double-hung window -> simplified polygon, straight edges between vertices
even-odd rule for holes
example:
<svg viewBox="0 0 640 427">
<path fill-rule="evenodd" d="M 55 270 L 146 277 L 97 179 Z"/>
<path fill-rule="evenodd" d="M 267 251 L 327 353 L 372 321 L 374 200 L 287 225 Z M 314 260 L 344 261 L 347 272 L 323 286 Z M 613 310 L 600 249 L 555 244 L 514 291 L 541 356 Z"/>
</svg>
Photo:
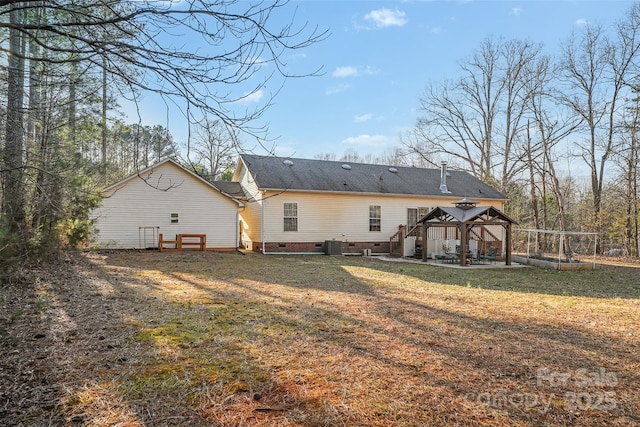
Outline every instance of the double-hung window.
<svg viewBox="0 0 640 427">
<path fill-rule="evenodd" d="M 417 208 L 407 208 L 407 226 L 410 228 L 414 227 L 421 218 L 430 212 L 431 208 L 423 207 Z"/>
<path fill-rule="evenodd" d="M 369 205 L 369 231 L 381 231 L 381 206 L 377 205 Z"/>
<path fill-rule="evenodd" d="M 284 203 L 284 232 L 291 231 L 298 231 L 298 207 L 297 203 Z"/>
</svg>

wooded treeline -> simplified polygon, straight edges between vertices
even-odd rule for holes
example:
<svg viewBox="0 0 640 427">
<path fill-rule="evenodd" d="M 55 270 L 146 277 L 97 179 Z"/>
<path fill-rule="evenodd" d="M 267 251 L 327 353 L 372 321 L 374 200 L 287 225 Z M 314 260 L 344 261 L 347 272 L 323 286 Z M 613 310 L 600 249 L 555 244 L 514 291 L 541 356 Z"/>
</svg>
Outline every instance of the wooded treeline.
<svg viewBox="0 0 640 427">
<path fill-rule="evenodd" d="M 284 1 L 266 2 L 239 2 L 232 0 L 173 2 L 147 0 L 49 1 L 40 0 L 20 1 L 0 0 L 0 49 L 6 59 L 0 62 L 0 180 L 0 269 L 34 255 L 41 255 L 64 243 L 76 244 L 86 237 L 90 226 L 86 214 L 98 203 L 97 190 L 168 155 L 180 154 L 197 170 L 211 177 L 221 174 L 229 164 L 229 150 L 237 146 L 239 134 L 250 135 L 260 143 L 267 130 L 254 124 L 271 101 L 266 82 L 277 88 L 289 76 L 313 75 L 317 71 L 293 72 L 282 60 L 284 53 L 306 47 L 326 37 L 326 33 L 292 21 L 296 11 Z M 163 126 L 146 126 L 121 120 L 121 102 L 137 105 L 138 99 L 150 93 L 180 111 L 192 134 L 188 141 L 177 143 Z M 265 92 L 265 102 L 253 109 L 234 109 L 240 100 L 259 92 Z"/>
<path fill-rule="evenodd" d="M 437 167 L 443 161 L 456 168 L 466 170 L 505 193 L 510 198 L 506 212 L 524 228 L 598 233 L 599 252 L 619 247 L 627 255 L 638 256 L 640 242 L 638 234 L 638 136 L 640 121 L 640 6 L 636 4 L 610 28 L 588 23 L 578 28 L 559 46 L 554 55 L 547 54 L 543 45 L 527 40 L 508 40 L 492 37 L 484 39 L 470 57 L 459 59 L 459 76 L 445 81 L 430 82 L 420 98 L 420 118 L 413 131 L 403 137 L 402 144 L 383 156 L 366 158 L 352 152 L 345 153 L 344 160 L 360 160 L 393 164 Z M 332 157 L 326 154 L 317 158 Z"/>
<path fill-rule="evenodd" d="M 430 84 L 420 100 L 422 116 L 406 146 L 412 153 L 428 158 L 436 156 L 471 172 L 476 176 L 493 184 L 510 197 L 508 212 L 525 228 L 597 232 L 599 237 L 599 249 L 622 248 L 626 254 L 638 256 L 638 197 L 637 188 L 639 109 L 638 89 L 640 65 L 640 6 L 636 4 L 611 29 L 588 23 L 578 29 L 559 46 L 558 53 L 552 56 L 545 53 L 541 45 L 528 41 L 487 38 L 471 57 L 460 61 L 460 78 Z"/>
<path fill-rule="evenodd" d="M 300 49 L 322 40 L 327 34 L 302 25 L 272 25 L 274 15 L 289 14 L 286 2 L 248 3 L 229 0 L 180 2 L 146 1 L 0 1 L 0 47 L 6 60 L 1 63 L 0 122 L 0 260 L 13 261 L 66 244 L 77 244 L 87 237 L 90 227 L 86 214 L 99 202 L 96 190 L 170 155 L 181 156 L 184 164 L 208 179 L 219 179 L 233 165 L 242 137 L 265 137 L 267 129 L 254 125 L 271 102 L 270 98 L 254 110 L 234 111 L 234 102 L 265 89 L 266 82 L 292 75 L 280 58 L 284 51 Z M 504 192 L 510 199 L 506 212 L 524 228 L 599 232 L 600 252 L 617 246 L 633 257 L 639 254 L 638 221 L 638 157 L 640 41 L 640 6 L 636 5 L 610 29 L 588 23 L 569 36 L 555 55 L 545 54 L 545 47 L 532 41 L 486 38 L 469 58 L 460 58 L 460 76 L 430 83 L 419 99 L 421 119 L 393 150 L 383 156 L 362 155 L 352 150 L 342 160 L 439 168 L 440 162 L 468 171 Z M 179 107 L 190 126 L 188 141 L 175 141 L 166 128 L 121 120 L 122 102 L 134 102 L 150 92 Z M 188 49 L 197 38 L 203 49 Z M 334 154 L 321 154 L 317 158 L 336 159 Z M 273 65 L 265 75 L 265 64 Z"/>
</svg>

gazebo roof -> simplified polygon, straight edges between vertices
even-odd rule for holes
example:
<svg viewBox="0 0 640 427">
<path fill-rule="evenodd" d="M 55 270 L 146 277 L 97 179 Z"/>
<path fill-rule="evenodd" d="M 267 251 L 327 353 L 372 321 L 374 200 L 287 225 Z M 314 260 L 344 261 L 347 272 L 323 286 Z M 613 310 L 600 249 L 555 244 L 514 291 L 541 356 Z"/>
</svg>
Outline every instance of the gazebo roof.
<svg viewBox="0 0 640 427">
<path fill-rule="evenodd" d="M 501 211 L 492 206 L 481 206 L 467 207 L 447 206 L 443 207 L 439 206 L 420 219 L 417 223 L 461 223 L 476 222 L 480 223 L 487 222 L 499 222 L 518 223 L 511 219 Z"/>
<path fill-rule="evenodd" d="M 506 231 L 504 238 L 505 260 L 506 265 L 511 265 L 511 224 L 517 223 L 510 218 L 498 209 L 492 206 L 476 206 L 475 201 L 466 198 L 454 204 L 455 206 L 438 206 L 422 218 L 417 222 L 423 225 L 423 237 L 426 242 L 428 235 L 428 229 L 431 227 L 456 227 L 459 232 L 460 247 L 469 249 L 469 245 L 471 238 L 472 229 L 477 226 L 482 227 L 486 225 L 492 225 L 503 227 Z M 459 251 L 460 266 L 467 266 L 467 261 L 472 262 L 467 255 L 467 251 Z M 423 260 L 426 260 L 426 252 L 423 252 Z"/>
</svg>

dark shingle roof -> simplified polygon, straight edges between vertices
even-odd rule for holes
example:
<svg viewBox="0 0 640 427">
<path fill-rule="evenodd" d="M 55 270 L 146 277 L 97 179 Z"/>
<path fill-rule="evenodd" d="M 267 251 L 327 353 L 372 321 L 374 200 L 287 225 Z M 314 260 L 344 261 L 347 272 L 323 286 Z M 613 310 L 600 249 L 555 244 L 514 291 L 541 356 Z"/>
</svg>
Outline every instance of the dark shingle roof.
<svg viewBox="0 0 640 427">
<path fill-rule="evenodd" d="M 450 193 L 444 194 L 440 191 L 441 169 L 430 169 L 367 164 L 293 158 L 284 158 L 243 154 L 242 159 L 251 173 L 258 187 L 262 189 L 368 193 L 425 196 L 448 196 L 458 198 L 468 197 L 476 199 L 486 198 L 495 199 L 507 199 L 504 195 L 466 172 L 462 171 L 448 170 L 447 187 Z M 342 165 L 349 165 L 351 169 L 345 169 Z"/>
<path fill-rule="evenodd" d="M 211 184 L 215 187 L 220 191 L 231 196 L 236 199 L 241 200 L 246 200 L 245 194 L 239 182 L 221 181 L 215 181 Z"/>
</svg>

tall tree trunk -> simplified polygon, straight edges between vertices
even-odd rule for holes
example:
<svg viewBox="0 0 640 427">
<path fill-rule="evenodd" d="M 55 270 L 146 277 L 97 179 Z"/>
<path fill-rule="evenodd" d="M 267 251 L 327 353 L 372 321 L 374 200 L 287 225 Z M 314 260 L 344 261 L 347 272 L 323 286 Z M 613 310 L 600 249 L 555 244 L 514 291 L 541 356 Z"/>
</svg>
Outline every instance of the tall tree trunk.
<svg viewBox="0 0 640 427">
<path fill-rule="evenodd" d="M 548 193 L 547 188 L 546 155 L 543 161 L 543 167 L 541 173 L 541 180 L 542 192 L 541 196 L 542 202 L 542 225 L 541 229 L 550 229 L 549 222 L 549 214 Z M 541 240 L 540 243 L 541 248 L 546 251 L 548 243 L 547 234 L 543 233 L 540 237 Z"/>
<path fill-rule="evenodd" d="M 634 197 L 633 198 L 634 202 L 632 211 L 634 220 L 633 231 L 635 254 L 636 257 L 640 257 L 640 246 L 639 223 L 639 207 L 637 181 L 638 183 L 637 171 L 637 167 L 634 173 L 633 190 Z M 637 153 L 636 156 L 637 159 Z"/>
<path fill-rule="evenodd" d="M 69 97 L 67 113 L 71 144 L 75 147 L 77 143 L 77 135 L 76 137 L 77 129 L 77 92 L 78 68 L 76 61 L 70 64 L 69 79 Z M 86 146 L 86 142 L 82 141 L 82 156 L 89 156 L 90 148 Z"/>
<path fill-rule="evenodd" d="M 107 67 L 106 58 L 103 54 L 102 61 L 102 96 L 101 139 L 101 160 L 102 178 L 105 183 L 107 182 L 107 108 Z"/>
<path fill-rule="evenodd" d="M 29 60 L 29 103 L 28 112 L 29 110 L 27 129 L 27 139 L 28 143 L 36 144 L 39 139 L 40 127 L 38 123 L 42 108 L 41 101 L 42 100 L 41 93 L 42 86 L 41 83 L 41 74 L 38 69 L 38 62 L 34 60 Z M 29 40 L 29 52 L 30 58 L 37 58 L 41 54 L 39 45 Z M 41 23 L 42 9 L 37 9 L 34 18 L 35 23 Z"/>
<path fill-rule="evenodd" d="M 533 150 L 531 138 L 530 133 L 530 127 L 528 123 L 527 128 L 527 160 L 529 175 L 529 189 L 532 206 L 533 213 L 533 217 L 534 229 L 540 229 L 540 215 L 537 194 L 536 190 L 535 171 L 535 165 L 533 157 Z M 539 245 L 535 248 L 536 252 L 540 249 Z"/>
<path fill-rule="evenodd" d="M 555 167 L 555 166 L 550 154 L 552 148 L 547 140 L 543 129 L 541 133 L 543 140 L 543 148 L 546 166 L 545 170 L 550 179 L 551 187 L 551 191 L 556 201 L 559 228 L 562 233 L 567 231 L 567 223 L 565 207 L 566 207 L 565 199 Z M 571 250 L 568 237 L 563 233 L 562 235 L 564 251 L 568 259 L 571 255 Z"/>
<path fill-rule="evenodd" d="M 22 37 L 20 31 L 15 28 L 22 24 L 21 2 L 11 3 L 10 21 L 12 28 L 9 29 L 9 49 L 7 73 L 7 111 L 5 141 L 5 164 L 3 174 L 3 194 L 2 207 L 8 223 L 8 230 L 20 239 L 27 237 L 24 192 L 24 139 L 25 135 L 24 122 L 24 64 L 22 48 Z"/>
<path fill-rule="evenodd" d="M 638 155 L 637 131 L 633 125 L 630 132 L 630 145 L 626 165 L 627 169 L 626 178 L 626 213 L 625 236 L 625 246 L 628 252 L 632 256 L 638 256 L 638 204 L 637 181 Z"/>
</svg>

